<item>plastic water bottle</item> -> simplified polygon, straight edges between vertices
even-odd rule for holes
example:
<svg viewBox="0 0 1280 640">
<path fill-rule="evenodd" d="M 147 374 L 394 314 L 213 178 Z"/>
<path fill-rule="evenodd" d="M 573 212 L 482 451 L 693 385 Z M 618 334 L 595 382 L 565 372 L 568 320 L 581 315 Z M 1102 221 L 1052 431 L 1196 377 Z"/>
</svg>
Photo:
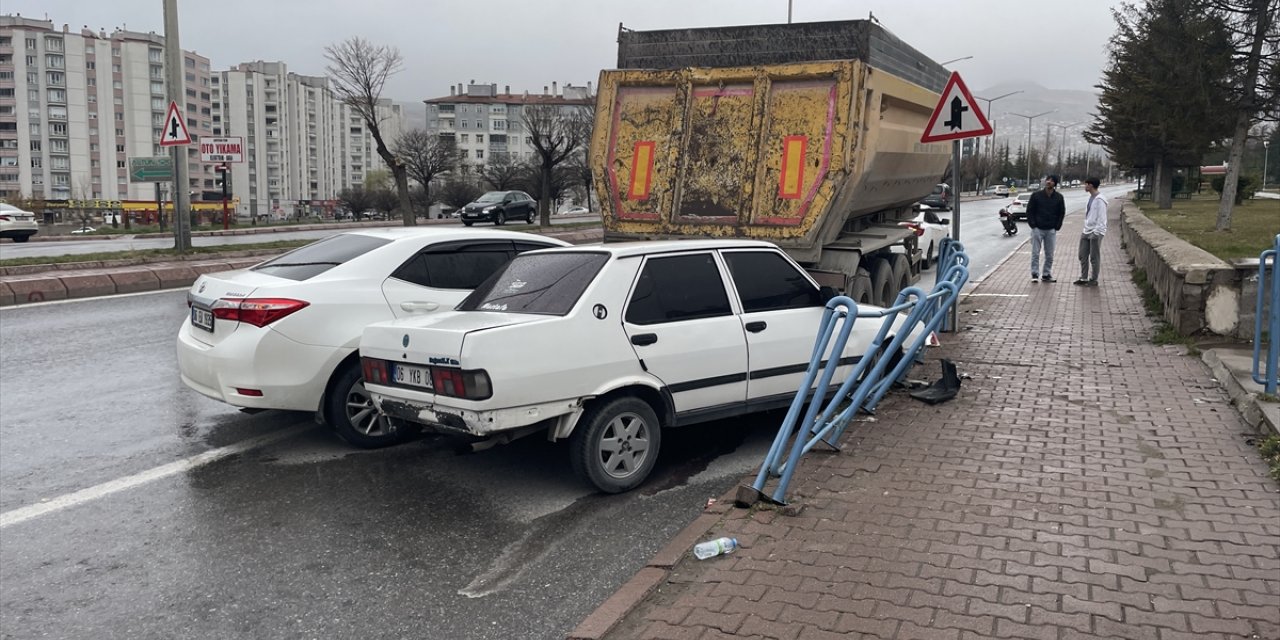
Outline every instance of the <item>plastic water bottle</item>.
<svg viewBox="0 0 1280 640">
<path fill-rule="evenodd" d="M 694 548 L 694 554 L 697 559 L 704 560 L 719 555 L 731 553 L 739 546 L 736 538 L 721 537 L 717 539 L 697 544 Z"/>
</svg>

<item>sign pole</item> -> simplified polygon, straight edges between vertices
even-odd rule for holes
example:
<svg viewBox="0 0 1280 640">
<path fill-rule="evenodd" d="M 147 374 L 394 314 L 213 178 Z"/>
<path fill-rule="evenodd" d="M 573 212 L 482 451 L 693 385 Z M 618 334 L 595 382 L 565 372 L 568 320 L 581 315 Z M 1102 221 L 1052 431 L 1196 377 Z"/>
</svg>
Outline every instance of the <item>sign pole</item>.
<svg viewBox="0 0 1280 640">
<path fill-rule="evenodd" d="M 952 238 L 956 241 L 960 241 L 961 237 L 960 232 L 960 188 L 952 188 Z M 953 141 L 952 157 L 953 171 L 953 183 L 960 185 L 961 141 L 958 139 Z M 948 325 L 953 332 L 958 331 L 958 313 L 959 299 L 950 306 Z"/>
<path fill-rule="evenodd" d="M 229 165 L 224 164 L 222 167 L 222 200 L 223 222 L 223 229 L 228 231 L 229 227 L 228 200 L 228 185 Z"/>
<path fill-rule="evenodd" d="M 171 110 L 175 104 L 186 105 L 184 73 L 184 55 L 179 43 L 177 0 L 164 0 L 165 69 L 167 77 L 167 91 L 171 101 Z M 173 149 L 174 176 L 173 199 L 175 206 L 174 230 L 175 234 L 175 248 L 181 255 L 191 248 L 189 176 L 186 148 L 181 145 L 189 143 L 189 139 Z M 184 118 L 185 108 L 178 107 L 178 118 Z M 171 127 L 172 123 L 166 118 L 165 128 Z M 178 122 L 179 127 L 185 128 L 185 122 Z"/>
<path fill-rule="evenodd" d="M 160 182 L 154 182 L 157 208 L 157 219 L 161 233 L 165 231 L 165 226 L 163 212 L 163 202 Z"/>
</svg>

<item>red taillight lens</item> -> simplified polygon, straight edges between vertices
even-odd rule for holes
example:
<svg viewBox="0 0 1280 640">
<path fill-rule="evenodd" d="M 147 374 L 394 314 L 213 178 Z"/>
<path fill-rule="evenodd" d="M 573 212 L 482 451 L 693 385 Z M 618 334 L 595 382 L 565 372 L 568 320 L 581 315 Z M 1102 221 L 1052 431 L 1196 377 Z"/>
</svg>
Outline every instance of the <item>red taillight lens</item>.
<svg viewBox="0 0 1280 640">
<path fill-rule="evenodd" d="M 12 218 L 8 215 L 6 215 L 0 214 L 0 221 L 10 221 Z"/>
<path fill-rule="evenodd" d="M 432 378 L 434 389 L 437 394 L 453 397 L 475 400 L 482 400 L 491 397 L 491 387 L 489 378 L 484 370 L 467 370 L 432 367 Z"/>
<path fill-rule="evenodd" d="M 249 298 L 243 299 L 221 298 L 212 305 L 211 310 L 215 318 L 226 320 L 243 322 L 254 326 L 263 327 L 304 308 L 309 306 L 309 302 L 284 298 Z"/>
<path fill-rule="evenodd" d="M 375 384 L 390 384 L 390 379 L 387 362 L 384 360 L 372 358 L 362 358 L 362 372 L 366 381 Z"/>
</svg>

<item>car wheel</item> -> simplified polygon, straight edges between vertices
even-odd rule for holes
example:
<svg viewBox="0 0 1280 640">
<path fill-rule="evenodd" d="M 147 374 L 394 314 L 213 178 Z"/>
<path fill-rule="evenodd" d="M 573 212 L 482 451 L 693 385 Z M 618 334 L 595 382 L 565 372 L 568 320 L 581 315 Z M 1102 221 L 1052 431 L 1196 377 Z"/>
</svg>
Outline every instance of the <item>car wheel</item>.
<svg viewBox="0 0 1280 640">
<path fill-rule="evenodd" d="M 533 212 L 528 212 L 525 219 L 526 224 L 532 224 L 534 219 L 534 217 Z"/>
<path fill-rule="evenodd" d="M 21 236 L 14 236 L 13 241 L 17 243 L 25 243 L 30 239 L 30 235 L 23 235 Z"/>
<path fill-rule="evenodd" d="M 621 396 L 594 406 L 585 414 L 570 438 L 571 464 L 577 475 L 604 493 L 621 493 L 636 487 L 645 480 L 656 463 L 661 441 L 661 429 L 655 413 L 648 403 L 634 396 Z"/>
<path fill-rule="evenodd" d="M 396 426 L 376 410 L 369 393 L 363 384 L 363 376 L 357 363 L 351 363 L 343 368 L 330 388 L 329 394 L 325 399 L 325 421 L 336 430 L 339 436 L 356 447 L 371 449 L 402 443 L 412 435 L 412 429 Z"/>
<path fill-rule="evenodd" d="M 464 226 L 469 227 L 471 227 L 473 225 L 473 221 L 466 221 L 464 220 L 463 222 Z"/>
<path fill-rule="evenodd" d="M 504 225 L 506 221 L 505 212 L 499 211 L 494 220 L 494 224 L 499 226 Z"/>
</svg>

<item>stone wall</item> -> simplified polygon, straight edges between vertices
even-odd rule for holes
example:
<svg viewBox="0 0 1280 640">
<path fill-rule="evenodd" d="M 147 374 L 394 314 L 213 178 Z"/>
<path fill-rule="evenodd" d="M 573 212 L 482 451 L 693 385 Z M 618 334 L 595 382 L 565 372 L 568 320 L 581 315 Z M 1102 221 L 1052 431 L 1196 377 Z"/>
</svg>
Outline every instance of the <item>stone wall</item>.
<svg viewBox="0 0 1280 640">
<path fill-rule="evenodd" d="M 1204 331 L 1232 337 L 1252 337 L 1256 279 L 1246 301 L 1241 288 L 1251 271 L 1244 265 L 1239 266 L 1228 263 L 1164 230 L 1148 218 L 1132 202 L 1123 202 L 1121 214 L 1122 243 L 1137 268 L 1142 269 L 1161 300 L 1165 318 L 1180 334 L 1187 335 Z M 1248 308 L 1247 322 L 1241 314 Z M 1257 272 L 1255 259 L 1252 272 Z"/>
</svg>

